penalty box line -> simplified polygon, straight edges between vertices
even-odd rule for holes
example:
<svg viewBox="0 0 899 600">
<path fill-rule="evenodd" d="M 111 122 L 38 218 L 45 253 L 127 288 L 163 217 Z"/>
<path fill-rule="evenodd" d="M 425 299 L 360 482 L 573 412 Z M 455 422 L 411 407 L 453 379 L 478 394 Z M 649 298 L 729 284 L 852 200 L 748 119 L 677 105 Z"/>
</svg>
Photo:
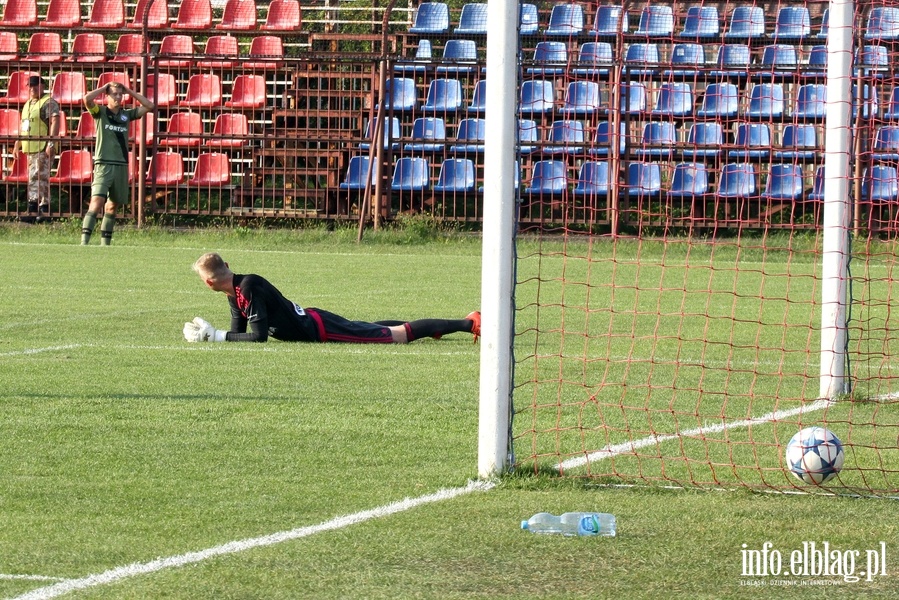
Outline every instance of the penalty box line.
<svg viewBox="0 0 899 600">
<path fill-rule="evenodd" d="M 451 499 L 476 491 L 487 491 L 495 487 L 496 483 L 483 481 L 470 481 L 466 486 L 442 490 L 415 498 L 409 498 L 376 508 L 338 517 L 319 524 L 276 533 L 265 536 L 230 542 L 204 550 L 158 559 L 148 562 L 136 563 L 75 579 L 70 579 L 48 586 L 36 589 L 11 599 L 16 600 L 48 600 L 75 591 L 112 583 L 140 575 L 201 562 L 212 558 L 276 544 L 346 527 L 374 519 L 388 516 L 423 505 Z"/>
</svg>

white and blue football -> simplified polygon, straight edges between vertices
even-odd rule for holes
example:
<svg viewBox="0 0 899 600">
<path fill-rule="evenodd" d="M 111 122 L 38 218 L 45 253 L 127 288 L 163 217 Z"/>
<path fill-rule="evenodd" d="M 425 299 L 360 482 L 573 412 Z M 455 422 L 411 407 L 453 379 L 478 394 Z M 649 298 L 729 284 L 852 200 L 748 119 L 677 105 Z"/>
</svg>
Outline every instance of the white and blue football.
<svg viewBox="0 0 899 600">
<path fill-rule="evenodd" d="M 790 471 L 797 479 L 807 484 L 821 485 L 833 478 L 842 468 L 845 456 L 842 444 L 834 433 L 824 427 L 807 427 L 796 433 L 787 444 L 785 455 L 785 460 Z"/>
</svg>

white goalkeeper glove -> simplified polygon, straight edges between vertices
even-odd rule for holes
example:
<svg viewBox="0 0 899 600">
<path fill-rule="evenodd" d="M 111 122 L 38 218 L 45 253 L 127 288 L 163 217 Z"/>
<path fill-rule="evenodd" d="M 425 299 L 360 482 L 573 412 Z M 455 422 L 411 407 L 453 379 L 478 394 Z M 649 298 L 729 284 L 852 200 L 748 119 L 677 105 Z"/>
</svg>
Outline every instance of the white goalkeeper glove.
<svg viewBox="0 0 899 600">
<path fill-rule="evenodd" d="M 200 317 L 196 317 L 190 322 L 184 324 L 183 332 L 185 339 L 189 342 L 225 342 L 227 331 L 215 329 L 212 325 Z"/>
</svg>

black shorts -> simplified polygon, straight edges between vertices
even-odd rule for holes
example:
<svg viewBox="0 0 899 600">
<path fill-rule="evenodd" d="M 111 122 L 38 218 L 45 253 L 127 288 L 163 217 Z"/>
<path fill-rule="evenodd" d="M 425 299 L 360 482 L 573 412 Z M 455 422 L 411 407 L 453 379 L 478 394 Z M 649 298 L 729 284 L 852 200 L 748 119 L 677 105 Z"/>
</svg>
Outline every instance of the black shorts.
<svg viewBox="0 0 899 600">
<path fill-rule="evenodd" d="M 389 327 L 368 322 L 358 321 L 351 321 L 341 316 L 316 308 L 306 308 L 306 312 L 317 324 L 320 342 L 373 343 L 393 343 L 393 337 Z"/>
</svg>

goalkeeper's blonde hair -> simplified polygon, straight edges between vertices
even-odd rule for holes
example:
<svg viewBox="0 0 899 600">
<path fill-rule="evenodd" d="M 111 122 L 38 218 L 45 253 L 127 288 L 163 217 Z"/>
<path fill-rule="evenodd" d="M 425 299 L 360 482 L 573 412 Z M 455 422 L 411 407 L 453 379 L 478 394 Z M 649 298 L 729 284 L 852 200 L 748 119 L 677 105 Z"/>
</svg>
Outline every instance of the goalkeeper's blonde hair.
<svg viewBox="0 0 899 600">
<path fill-rule="evenodd" d="M 231 274 L 231 270 L 219 254 L 214 252 L 202 255 L 193 265 L 193 270 L 204 279 L 218 280 Z"/>
</svg>

